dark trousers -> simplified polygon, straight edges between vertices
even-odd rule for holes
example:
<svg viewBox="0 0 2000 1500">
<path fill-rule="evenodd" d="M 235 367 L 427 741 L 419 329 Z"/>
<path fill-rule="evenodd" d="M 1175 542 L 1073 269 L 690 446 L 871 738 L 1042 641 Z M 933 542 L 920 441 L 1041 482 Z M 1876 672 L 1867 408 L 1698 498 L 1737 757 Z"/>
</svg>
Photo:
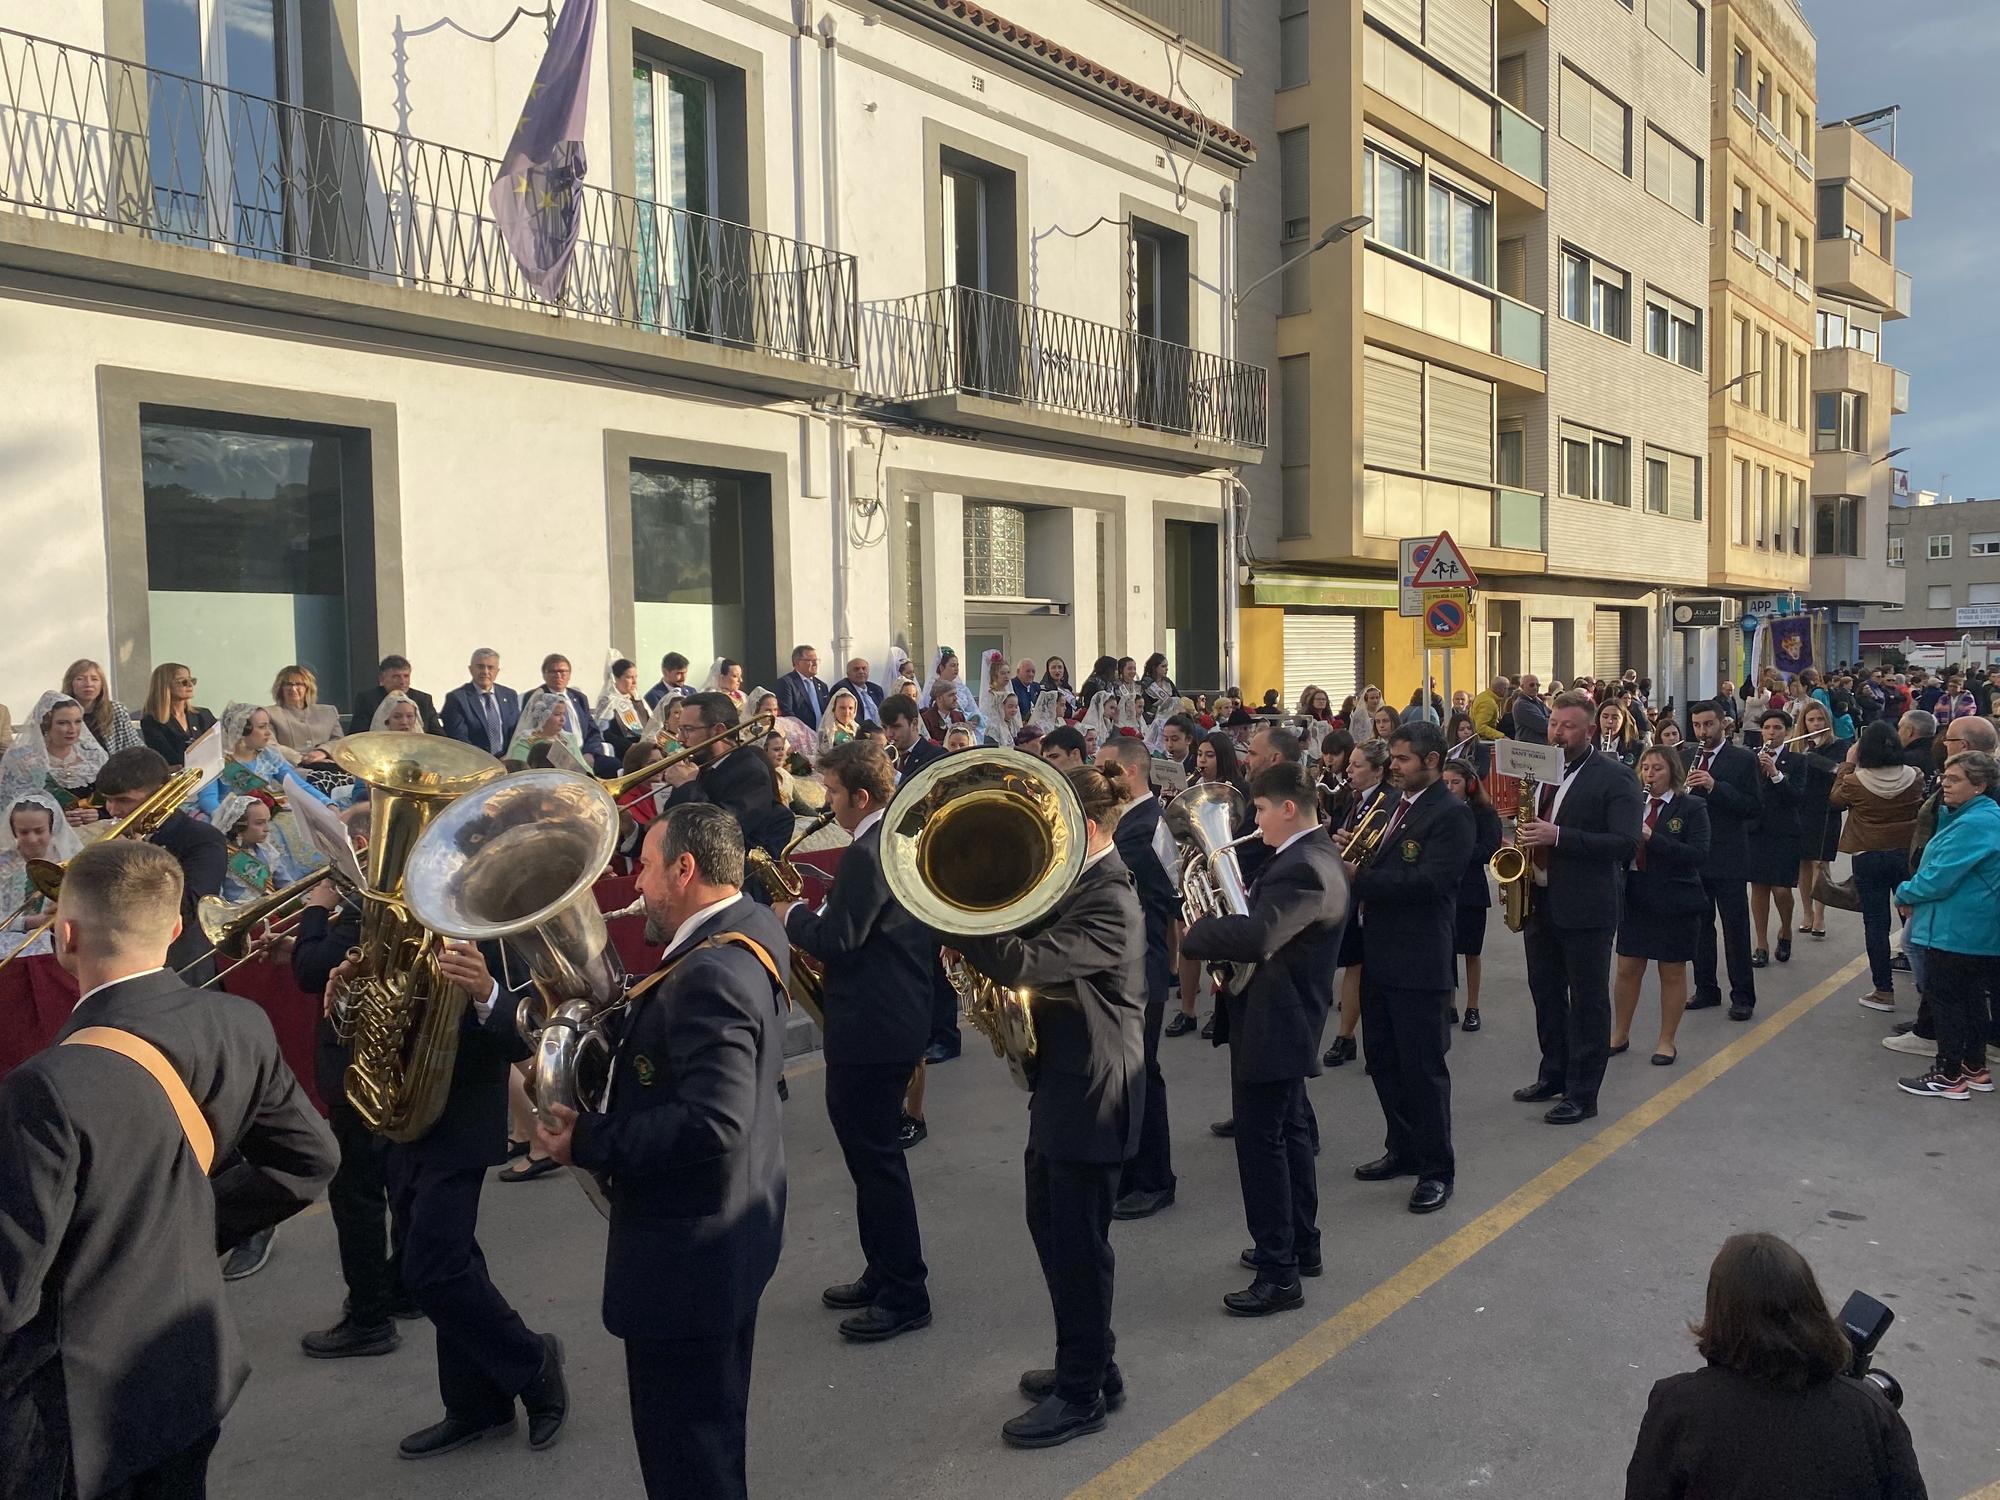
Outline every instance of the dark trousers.
<svg viewBox="0 0 2000 1500">
<path fill-rule="evenodd" d="M 1703 876 L 1703 885 L 1707 900 L 1707 919 L 1700 924 L 1694 964 L 1694 999 L 1720 999 L 1721 993 L 1717 978 L 1716 921 L 1720 918 L 1732 1006 L 1754 1007 L 1755 995 L 1751 953 L 1751 932 L 1747 881 L 1739 878 L 1719 879 Z"/>
<path fill-rule="evenodd" d="M 348 1290 L 349 1315 L 358 1325 L 375 1326 L 389 1321 L 394 1307 L 401 1299 L 401 1246 L 389 1237 L 386 1177 L 387 1140 L 369 1131 L 347 1099 L 343 1080 L 349 1054 L 346 1048 L 322 1041 L 316 1052 L 316 1075 L 320 1096 L 329 1106 L 329 1122 L 340 1152 L 339 1164 L 328 1188 L 328 1203 L 336 1234 L 341 1271 Z"/>
<path fill-rule="evenodd" d="M 940 963 L 933 966 L 931 978 L 931 1025 L 930 1044 L 942 1046 L 956 1057 L 961 1047 L 959 1025 L 960 997 L 945 974 Z"/>
<path fill-rule="evenodd" d="M 756 1319 L 754 1312 L 733 1331 L 715 1336 L 680 1340 L 628 1340 L 625 1344 L 630 1412 L 645 1492 L 649 1500 L 742 1500 L 746 1495 L 746 1417 Z"/>
<path fill-rule="evenodd" d="M 1115 1259 L 1108 1238 L 1120 1164 L 1050 1159 L 1030 1148 L 1024 1154 L 1026 1220 L 1049 1292 L 1056 1329 L 1056 1392 L 1066 1400 L 1084 1404 L 1095 1399 L 1105 1383 L 1115 1347 L 1111 1327 Z"/>
<path fill-rule="evenodd" d="M 927 1272 L 922 1256 L 918 1219 L 899 1127 L 904 1096 L 914 1061 L 884 1065 L 829 1064 L 825 1070 L 825 1093 L 828 1116 L 855 1187 L 857 1228 L 867 1267 L 862 1278 L 880 1306 L 897 1313 L 913 1313 L 928 1307 Z"/>
<path fill-rule="evenodd" d="M 1451 1079 L 1446 1059 L 1450 1033 L 1446 1015 L 1453 992 L 1396 988 L 1376 981 L 1371 971 L 1364 970 L 1361 1003 L 1362 1038 L 1365 1070 L 1373 1081 L 1386 1123 L 1386 1152 L 1424 1179 L 1455 1180 L 1455 1160 L 1451 1140 Z"/>
<path fill-rule="evenodd" d="M 1851 867 L 1864 924 L 1865 945 L 1874 988 L 1885 994 L 1893 992 L 1894 982 L 1890 948 L 1891 896 L 1895 886 L 1909 878 L 1908 858 L 1904 849 L 1859 852 L 1851 857 Z"/>
<path fill-rule="evenodd" d="M 1594 1105 L 1608 1060 L 1610 1025 L 1610 974 L 1615 928 L 1559 929 L 1552 923 L 1544 898 L 1534 905 L 1525 932 L 1526 963 L 1541 1053 L 1540 1082 L 1562 1088 L 1565 1098 L 1584 1106 Z"/>
<path fill-rule="evenodd" d="M 1983 1069 L 1986 1065 L 1986 1043 L 1989 1027 L 1989 995 L 2000 998 L 2000 957 L 1963 954 L 1933 947 L 1927 949 L 1927 1000 L 1935 1026 L 1938 1070 L 1949 1074 Z"/>
<path fill-rule="evenodd" d="M 389 1153 L 390 1205 L 402 1242 L 404 1287 L 435 1327 L 440 1392 L 447 1415 L 488 1426 L 512 1417 L 515 1397 L 536 1379 L 544 1363 L 545 1347 L 493 1284 L 475 1235 L 479 1198 L 486 1172 L 485 1167 L 432 1167 L 397 1148 Z"/>
<path fill-rule="evenodd" d="M 1297 1280 L 1300 1257 L 1318 1253 L 1317 1190 L 1310 1111 L 1303 1078 L 1264 1082 L 1232 1081 L 1233 1135 L 1246 1219 L 1260 1276 L 1277 1283 L 1290 1284 Z"/>
<path fill-rule="evenodd" d="M 92 1500 L 204 1500 L 207 1494 L 206 1477 L 211 1454 L 219 1438 L 219 1427 L 211 1430 L 189 1447 L 109 1489 L 98 1492 Z"/>
<path fill-rule="evenodd" d="M 1140 1137 L 1136 1154 L 1124 1164 L 1118 1188 L 1120 1197 L 1133 1192 L 1174 1191 L 1177 1181 L 1173 1168 L 1164 1076 L 1159 1063 L 1159 1047 L 1165 1015 L 1165 985 L 1160 986 L 1157 998 L 1149 999 L 1144 1010 L 1144 1035 L 1145 1083 Z"/>
</svg>

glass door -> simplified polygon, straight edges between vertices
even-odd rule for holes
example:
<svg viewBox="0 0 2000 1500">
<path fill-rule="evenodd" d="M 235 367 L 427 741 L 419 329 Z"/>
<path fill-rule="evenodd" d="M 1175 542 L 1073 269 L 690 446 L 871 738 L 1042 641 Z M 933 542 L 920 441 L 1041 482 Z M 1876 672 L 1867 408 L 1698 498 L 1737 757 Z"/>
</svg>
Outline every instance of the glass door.
<svg viewBox="0 0 2000 1500">
<path fill-rule="evenodd" d="M 721 290 L 714 89 L 706 78 L 639 59 L 634 66 L 635 185 L 638 200 L 637 253 L 638 320 L 643 326 L 686 334 L 706 334 L 720 327 Z"/>
<path fill-rule="evenodd" d="M 943 172 L 943 261 L 948 284 L 955 363 L 955 381 L 959 389 L 981 394 L 1012 394 L 1016 383 L 1008 378 L 1012 328 L 1003 326 L 1011 306 L 991 297 L 986 179 L 976 173 L 946 167 Z"/>
</svg>

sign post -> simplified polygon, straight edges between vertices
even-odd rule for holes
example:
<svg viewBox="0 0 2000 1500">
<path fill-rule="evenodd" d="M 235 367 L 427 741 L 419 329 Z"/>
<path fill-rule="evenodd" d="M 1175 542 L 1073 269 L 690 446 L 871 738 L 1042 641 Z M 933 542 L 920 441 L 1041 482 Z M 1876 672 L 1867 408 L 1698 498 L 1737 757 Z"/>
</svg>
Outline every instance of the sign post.
<svg viewBox="0 0 2000 1500">
<path fill-rule="evenodd" d="M 1449 534 L 1444 530 L 1428 546 L 1410 549 L 1415 571 L 1411 583 L 1422 600 L 1423 636 L 1425 663 L 1421 700 L 1427 709 L 1430 701 L 1429 651 L 1442 648 L 1444 654 L 1443 710 L 1440 714 L 1440 728 L 1444 728 L 1452 698 L 1452 651 L 1465 645 L 1472 637 L 1472 594 L 1479 580 Z"/>
</svg>

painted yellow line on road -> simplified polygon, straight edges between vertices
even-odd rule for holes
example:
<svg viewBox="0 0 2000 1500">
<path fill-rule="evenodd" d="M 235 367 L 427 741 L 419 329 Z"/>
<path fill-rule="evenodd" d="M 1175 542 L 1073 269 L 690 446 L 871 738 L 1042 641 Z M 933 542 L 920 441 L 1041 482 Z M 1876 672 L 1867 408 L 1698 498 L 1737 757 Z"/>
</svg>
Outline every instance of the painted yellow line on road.
<svg viewBox="0 0 2000 1500">
<path fill-rule="evenodd" d="M 1255 1369 L 1073 1492 L 1068 1500 L 1120 1500 L 1141 1495 L 1353 1344 L 1705 1088 L 1772 1040 L 1862 971 L 1866 959 L 1859 957 L 1611 1124 L 1488 1210 Z M 1977 1496 L 1977 1500 L 2000 1500 L 2000 1485 Z"/>
<path fill-rule="evenodd" d="M 2000 1481 L 1995 1482 L 1965 1496 L 1962 1500 L 2000 1500 Z"/>
</svg>

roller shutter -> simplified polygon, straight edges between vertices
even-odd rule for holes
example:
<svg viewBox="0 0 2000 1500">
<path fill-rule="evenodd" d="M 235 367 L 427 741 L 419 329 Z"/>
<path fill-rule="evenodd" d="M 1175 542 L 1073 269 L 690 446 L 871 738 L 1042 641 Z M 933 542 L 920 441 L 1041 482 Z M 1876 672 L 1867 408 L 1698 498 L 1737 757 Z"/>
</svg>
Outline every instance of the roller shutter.
<svg viewBox="0 0 2000 1500">
<path fill-rule="evenodd" d="M 1622 625 L 1623 615 L 1618 609 L 1594 609 L 1593 630 L 1593 675 L 1600 680 L 1617 679 L 1623 671 Z"/>
<path fill-rule="evenodd" d="M 1493 476 L 1493 387 L 1492 383 L 1432 365 L 1429 370 L 1428 455 L 1427 473 L 1477 484 L 1491 484 Z"/>
<path fill-rule="evenodd" d="M 1450 67 L 1482 87 L 1491 88 L 1493 71 L 1493 11 L 1491 0 L 1427 0 L 1424 45 Z"/>
<path fill-rule="evenodd" d="M 1370 465 L 1410 471 L 1423 469 L 1423 369 L 1419 363 L 1382 350 L 1370 349 L 1365 354 L 1363 418 L 1364 462 Z"/>
<path fill-rule="evenodd" d="M 1288 610 L 1284 617 L 1284 684 L 1281 701 L 1289 711 L 1309 684 L 1325 689 L 1336 711 L 1347 696 L 1359 694 L 1361 686 L 1359 615 L 1349 612 Z"/>
</svg>

